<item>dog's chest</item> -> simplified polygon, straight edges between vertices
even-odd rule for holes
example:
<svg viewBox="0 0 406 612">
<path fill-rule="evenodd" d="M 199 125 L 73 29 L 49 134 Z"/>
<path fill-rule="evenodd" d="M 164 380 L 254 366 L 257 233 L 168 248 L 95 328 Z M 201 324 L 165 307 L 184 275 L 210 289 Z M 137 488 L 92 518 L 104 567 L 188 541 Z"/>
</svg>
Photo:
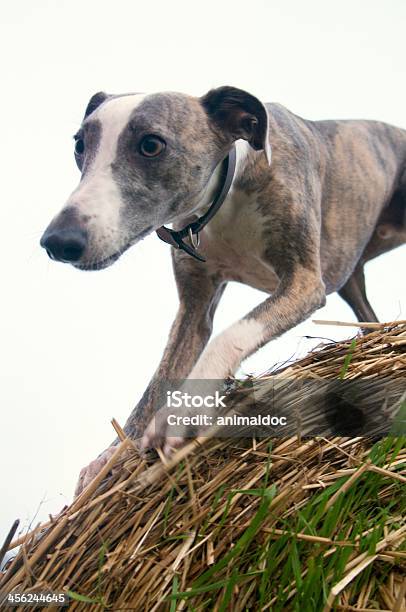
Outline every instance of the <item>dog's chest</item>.
<svg viewBox="0 0 406 612">
<path fill-rule="evenodd" d="M 278 278 L 273 268 L 265 259 L 263 255 L 265 248 L 262 216 L 258 213 L 258 208 L 254 197 L 248 198 L 241 190 L 233 189 L 219 211 L 202 232 L 201 237 L 201 249 L 207 259 L 207 265 L 226 280 L 230 280 L 240 282 L 269 293 L 274 291 L 278 283 Z"/>
</svg>

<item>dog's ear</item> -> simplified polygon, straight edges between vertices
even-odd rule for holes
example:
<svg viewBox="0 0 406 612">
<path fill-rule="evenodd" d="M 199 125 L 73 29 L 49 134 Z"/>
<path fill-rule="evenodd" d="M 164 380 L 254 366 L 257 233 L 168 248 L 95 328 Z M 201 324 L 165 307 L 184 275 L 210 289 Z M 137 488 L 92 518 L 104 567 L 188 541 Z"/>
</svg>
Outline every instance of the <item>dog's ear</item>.
<svg viewBox="0 0 406 612">
<path fill-rule="evenodd" d="M 205 110 L 215 125 L 223 130 L 234 140 L 241 138 L 246 140 L 256 150 L 263 150 L 269 165 L 271 161 L 271 149 L 269 141 L 268 115 L 264 105 L 259 99 L 243 90 L 229 86 L 225 86 L 211 90 L 200 99 Z"/>
<path fill-rule="evenodd" d="M 95 94 L 91 97 L 89 101 L 85 112 L 84 119 L 85 119 L 105 101 L 109 96 L 107 93 L 100 91 Z"/>
</svg>

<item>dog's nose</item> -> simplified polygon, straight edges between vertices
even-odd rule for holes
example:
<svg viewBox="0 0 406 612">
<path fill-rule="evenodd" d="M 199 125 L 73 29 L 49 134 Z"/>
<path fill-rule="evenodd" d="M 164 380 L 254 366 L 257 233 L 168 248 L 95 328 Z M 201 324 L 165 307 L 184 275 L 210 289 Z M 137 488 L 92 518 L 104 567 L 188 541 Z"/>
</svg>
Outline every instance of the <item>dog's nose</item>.
<svg viewBox="0 0 406 612">
<path fill-rule="evenodd" d="M 86 232 L 80 229 L 57 229 L 49 231 L 46 231 L 41 240 L 40 245 L 45 248 L 50 258 L 54 260 L 69 263 L 77 262 L 82 257 L 87 245 L 87 237 Z"/>
</svg>

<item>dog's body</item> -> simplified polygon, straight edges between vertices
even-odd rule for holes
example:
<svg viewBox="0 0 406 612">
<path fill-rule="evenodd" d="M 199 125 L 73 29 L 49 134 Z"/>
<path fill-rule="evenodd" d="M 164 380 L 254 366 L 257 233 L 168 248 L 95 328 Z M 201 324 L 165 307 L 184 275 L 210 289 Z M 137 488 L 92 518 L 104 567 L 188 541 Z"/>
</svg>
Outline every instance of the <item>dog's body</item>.
<svg viewBox="0 0 406 612">
<path fill-rule="evenodd" d="M 219 164 L 235 141 L 238 161 L 232 186 L 222 207 L 201 233 L 200 250 L 208 261 L 200 263 L 181 250 L 171 250 L 180 304 L 161 363 L 140 402 L 127 421 L 126 431 L 134 439 L 144 434 L 144 446 L 166 444 L 166 432 L 146 426 L 156 410 L 157 381 L 167 378 L 222 379 L 234 373 L 243 359 L 274 338 L 293 327 L 325 303 L 325 295 L 337 291 L 347 301 L 360 321 L 377 320 L 365 294 L 363 267 L 366 261 L 406 242 L 406 131 L 382 123 L 370 121 L 305 121 L 276 103 L 264 106 L 254 97 L 234 88 L 220 88 L 199 99 L 177 94 L 112 97 L 96 95 L 89 103 L 82 130 L 87 131 L 87 156 L 82 152 L 82 180 L 59 216 L 51 224 L 41 242 L 53 257 L 86 269 L 104 267 L 142 236 L 171 221 L 179 229 L 206 210 L 219 182 Z M 267 292 L 269 298 L 209 343 L 214 313 L 227 281 L 237 281 Z M 146 161 L 144 154 L 133 157 L 128 141 L 138 129 L 138 139 L 157 134 L 166 147 Z M 110 197 L 120 198 L 120 210 L 102 210 L 107 191 Z M 106 459 L 107 453 L 82 475 L 82 486 Z M 97 241 L 97 223 L 105 216 L 103 232 Z M 159 146 L 147 139 L 147 150 Z"/>
</svg>

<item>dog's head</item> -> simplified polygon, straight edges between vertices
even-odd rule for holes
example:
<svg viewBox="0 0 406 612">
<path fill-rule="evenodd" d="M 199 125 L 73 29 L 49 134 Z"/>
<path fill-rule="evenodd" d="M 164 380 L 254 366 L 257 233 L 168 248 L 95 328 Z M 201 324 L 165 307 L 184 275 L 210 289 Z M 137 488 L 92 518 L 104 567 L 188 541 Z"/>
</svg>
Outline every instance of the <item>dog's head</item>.
<svg viewBox="0 0 406 612">
<path fill-rule="evenodd" d="M 53 219 L 40 241 L 52 259 L 71 263 L 81 269 L 92 270 L 104 268 L 112 263 L 129 247 L 164 224 L 178 221 L 198 210 L 215 168 L 223 160 L 234 141 L 241 138 L 247 140 L 255 150 L 264 150 L 269 160 L 268 118 L 265 108 L 258 99 L 246 92 L 232 87 L 222 87 L 211 91 L 201 98 L 175 93 L 108 95 L 101 92 L 94 95 L 89 102 L 80 128 L 75 136 L 75 160 L 81 172 L 80 182 L 59 214 Z"/>
</svg>

